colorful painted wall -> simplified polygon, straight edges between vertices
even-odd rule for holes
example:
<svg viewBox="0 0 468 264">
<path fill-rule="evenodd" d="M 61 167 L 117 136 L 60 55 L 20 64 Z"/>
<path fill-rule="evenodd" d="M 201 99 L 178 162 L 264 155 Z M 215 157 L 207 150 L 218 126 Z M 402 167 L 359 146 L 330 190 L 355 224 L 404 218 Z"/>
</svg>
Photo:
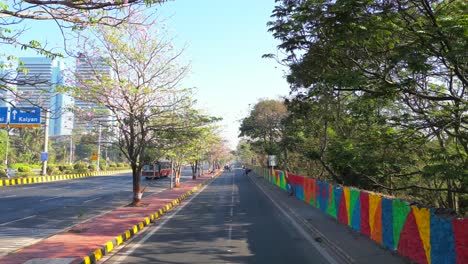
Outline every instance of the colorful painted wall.
<svg viewBox="0 0 468 264">
<path fill-rule="evenodd" d="M 288 173 L 288 178 L 294 189 L 295 197 L 321 210 L 338 221 L 367 236 L 378 243 L 407 257 L 418 263 L 428 263 L 441 264 L 445 263 L 468 264 L 468 219 L 445 218 L 437 216 L 434 208 L 420 208 L 416 206 L 411 206 L 405 201 L 387 198 L 380 195 L 352 188 L 337 186 L 311 178 L 301 176 Z M 272 171 L 267 169 L 257 168 L 256 173 L 263 176 L 270 182 L 286 191 L 285 172 L 276 170 Z"/>
</svg>

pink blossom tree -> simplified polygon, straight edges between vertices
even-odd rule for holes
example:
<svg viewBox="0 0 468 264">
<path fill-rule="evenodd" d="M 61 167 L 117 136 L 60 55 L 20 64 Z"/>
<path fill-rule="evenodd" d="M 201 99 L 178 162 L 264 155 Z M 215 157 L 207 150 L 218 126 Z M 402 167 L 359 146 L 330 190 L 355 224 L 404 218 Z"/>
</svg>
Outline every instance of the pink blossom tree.
<svg viewBox="0 0 468 264">
<path fill-rule="evenodd" d="M 191 89 L 180 88 L 180 81 L 187 74 L 189 67 L 178 63 L 182 51 L 175 51 L 167 34 L 162 31 L 158 31 L 159 25 L 154 21 L 145 25 L 138 23 L 148 19 L 143 16 L 136 16 L 131 19 L 122 23 L 117 27 L 111 28 L 100 25 L 90 29 L 89 34 L 84 34 L 79 37 L 80 64 L 87 64 L 87 72 L 86 76 L 76 72 L 76 84 L 70 88 L 75 98 L 91 103 L 97 106 L 108 110 L 118 131 L 118 144 L 124 156 L 129 160 L 132 171 L 134 199 L 132 204 L 137 205 L 141 202 L 142 191 L 140 177 L 142 162 L 141 158 L 147 149 L 162 135 L 180 128 L 181 120 L 187 119 L 193 104 Z"/>
</svg>

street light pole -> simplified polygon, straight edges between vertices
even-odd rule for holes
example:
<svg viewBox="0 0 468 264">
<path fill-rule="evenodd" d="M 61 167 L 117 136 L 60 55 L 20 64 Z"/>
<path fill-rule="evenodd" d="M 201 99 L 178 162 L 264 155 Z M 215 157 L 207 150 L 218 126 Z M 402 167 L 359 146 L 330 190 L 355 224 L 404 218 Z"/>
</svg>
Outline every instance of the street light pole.
<svg viewBox="0 0 468 264">
<path fill-rule="evenodd" d="M 100 171 L 100 158 L 101 146 L 100 148 L 101 144 L 101 136 L 102 128 L 100 123 L 99 122 L 98 132 L 99 130 L 98 139 L 98 145 L 97 162 L 97 171 Z"/>
<path fill-rule="evenodd" d="M 69 164 L 71 165 L 73 162 L 73 138 L 72 140 L 73 136 L 71 133 L 70 137 L 69 152 Z"/>
<path fill-rule="evenodd" d="M 49 110 L 46 110 L 45 123 L 45 127 L 44 125 L 45 130 L 44 146 L 44 153 L 46 153 L 48 152 L 48 148 L 49 128 Z M 45 159 L 44 161 L 43 159 L 42 171 L 41 175 L 46 175 L 47 173 L 47 159 Z"/>
</svg>

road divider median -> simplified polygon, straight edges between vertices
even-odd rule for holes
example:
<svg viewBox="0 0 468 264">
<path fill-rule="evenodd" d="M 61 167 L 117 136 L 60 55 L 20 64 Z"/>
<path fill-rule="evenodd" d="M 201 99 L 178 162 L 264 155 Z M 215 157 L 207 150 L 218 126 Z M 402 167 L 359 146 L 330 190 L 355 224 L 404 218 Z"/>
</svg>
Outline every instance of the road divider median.
<svg viewBox="0 0 468 264">
<path fill-rule="evenodd" d="M 24 178 L 22 178 L 0 179 L 0 187 L 4 187 L 18 185 L 23 185 L 39 183 L 52 182 L 62 181 L 75 179 L 82 178 L 98 176 L 111 175 L 129 172 L 129 170 L 122 170 L 120 171 L 105 171 L 97 172 L 82 174 L 67 174 L 63 175 L 45 176 L 39 176 Z"/>
</svg>

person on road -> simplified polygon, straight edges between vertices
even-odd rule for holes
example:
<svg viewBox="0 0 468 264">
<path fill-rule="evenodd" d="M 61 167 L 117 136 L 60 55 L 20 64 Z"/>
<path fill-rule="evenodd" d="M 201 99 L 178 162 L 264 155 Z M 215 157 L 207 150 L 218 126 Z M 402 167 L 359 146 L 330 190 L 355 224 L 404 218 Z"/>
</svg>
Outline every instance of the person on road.
<svg viewBox="0 0 468 264">
<path fill-rule="evenodd" d="M 286 187 L 287 193 L 288 191 L 289 196 L 293 196 L 294 194 L 294 189 L 290 182 L 290 180 L 287 173 L 285 173 Z"/>
</svg>

